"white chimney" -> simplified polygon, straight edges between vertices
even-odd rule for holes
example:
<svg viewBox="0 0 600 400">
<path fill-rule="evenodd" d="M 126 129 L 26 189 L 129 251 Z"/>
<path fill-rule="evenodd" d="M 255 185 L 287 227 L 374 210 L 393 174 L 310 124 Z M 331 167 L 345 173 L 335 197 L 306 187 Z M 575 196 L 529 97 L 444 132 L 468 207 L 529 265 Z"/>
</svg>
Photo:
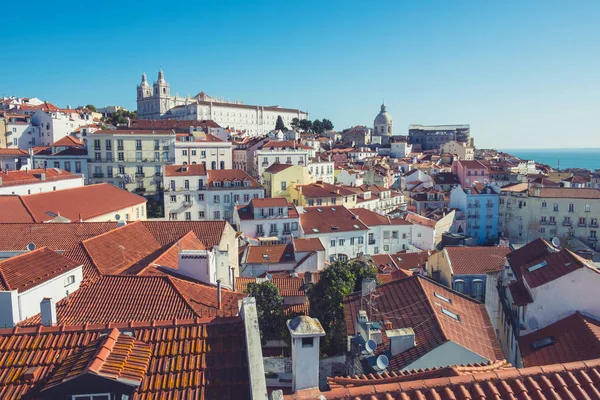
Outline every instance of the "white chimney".
<svg viewBox="0 0 600 400">
<path fill-rule="evenodd" d="M 40 302 L 41 319 L 42 325 L 49 326 L 56 325 L 57 321 L 55 301 L 51 298 L 45 298 Z"/>
<path fill-rule="evenodd" d="M 287 321 L 287 326 L 292 338 L 292 391 L 296 392 L 300 390 L 319 387 L 319 357 L 320 337 L 325 336 L 325 332 L 318 319 L 312 318 L 308 316 L 299 316 L 295 318 Z"/>
<path fill-rule="evenodd" d="M 390 350 L 392 357 L 402 353 L 414 347 L 415 347 L 415 336 L 413 328 L 400 328 L 396 329 L 386 330 L 386 334 L 390 342 Z"/>
</svg>

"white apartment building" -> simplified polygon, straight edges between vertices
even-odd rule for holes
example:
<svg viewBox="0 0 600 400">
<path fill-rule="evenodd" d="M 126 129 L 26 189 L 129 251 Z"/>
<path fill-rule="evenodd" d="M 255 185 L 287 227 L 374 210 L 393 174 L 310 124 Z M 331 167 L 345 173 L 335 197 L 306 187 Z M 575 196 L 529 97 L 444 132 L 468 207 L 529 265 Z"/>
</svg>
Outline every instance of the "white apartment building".
<svg viewBox="0 0 600 400">
<path fill-rule="evenodd" d="M 232 157 L 232 153 L 233 147 L 231 142 L 224 141 L 212 135 L 194 131 L 189 135 L 178 135 L 175 144 L 175 164 L 180 165 L 184 165 L 203 164 L 207 170 L 229 170 L 233 168 Z"/>
<path fill-rule="evenodd" d="M 256 171 L 256 162 L 255 164 L 256 151 L 260 150 L 265 143 L 269 142 L 272 139 L 268 137 L 255 137 L 251 138 L 247 137 L 241 142 L 234 143 L 233 154 L 233 168 L 245 170 L 247 172 L 252 176 L 257 176 Z"/>
<path fill-rule="evenodd" d="M 404 251 L 416 249 L 411 245 L 412 235 L 412 224 L 400 218 L 390 218 L 369 210 L 362 208 L 354 208 L 349 210 L 361 220 L 369 229 L 367 236 L 367 246 L 365 254 L 374 255 L 383 253 L 388 254 L 392 254 Z"/>
<path fill-rule="evenodd" d="M 165 216 L 170 220 L 224 220 L 233 223 L 233 212 L 236 205 L 247 204 L 253 199 L 264 198 L 264 188 L 248 175 L 245 171 L 233 169 L 225 170 L 207 170 L 203 164 L 193 164 L 191 165 L 166 165 L 163 179 Z"/>
<path fill-rule="evenodd" d="M 30 167 L 29 163 L 29 155 L 27 151 L 15 148 L 8 149 L 4 148 L 0 148 L 0 170 L 5 171 L 23 168 L 24 167 Z"/>
<path fill-rule="evenodd" d="M 335 178 L 337 184 L 349 186 L 360 186 L 364 184 L 364 178 L 365 172 L 361 170 L 346 169 L 342 169 Z"/>
<path fill-rule="evenodd" d="M 147 193 L 155 193 L 161 188 L 162 182 L 163 165 L 174 163 L 175 134 L 170 131 L 101 130 L 94 132 L 88 136 L 87 148 L 89 160 L 88 165 L 88 174 L 92 183 L 108 182 L 114 185 L 140 194 Z"/>
<path fill-rule="evenodd" d="M 312 182 L 320 181 L 325 182 L 331 184 L 335 184 L 334 171 L 334 162 L 330 160 L 330 157 L 323 157 L 317 156 L 309 161 L 308 168 L 312 178 Z"/>
<path fill-rule="evenodd" d="M 299 218 L 297 209 L 292 203 L 288 203 L 285 198 L 271 198 L 267 199 L 252 199 L 248 205 L 237 206 L 234 212 L 234 222 L 238 231 L 251 241 L 254 237 L 256 242 L 278 242 L 285 243 L 290 241 L 294 238 L 301 237 L 301 232 L 299 228 Z"/>
<path fill-rule="evenodd" d="M 474 151 L 473 147 L 467 146 L 466 143 L 463 143 L 455 141 L 450 141 L 442 145 L 440 149 L 442 154 L 447 153 L 456 155 L 458 159 L 463 160 L 474 160 Z"/>
<path fill-rule="evenodd" d="M 257 176 L 262 177 L 263 172 L 273 164 L 287 164 L 304 166 L 308 165 L 309 157 L 309 152 L 312 148 L 298 143 L 294 141 L 269 141 L 261 149 L 256 151 L 256 161 L 255 161 Z"/>
<path fill-rule="evenodd" d="M 82 110 L 68 109 L 55 109 L 39 109 L 33 113 L 32 120 L 33 125 L 39 127 L 39 134 L 40 140 L 38 146 L 48 146 L 62 138 L 69 135 L 74 132 L 81 126 L 88 125 L 93 122 L 93 118 L 92 114 Z"/>
<path fill-rule="evenodd" d="M 41 145 L 39 127 L 33 124 L 31 116 L 24 114 L 7 114 L 4 119 L 5 123 L 5 139 L 7 148 L 16 148 L 25 150 Z"/>
<path fill-rule="evenodd" d="M 303 235 L 302 238 L 316 238 L 320 240 L 325 249 L 326 258 L 331 262 L 337 259 L 350 259 L 358 257 L 366 253 L 367 249 L 366 239 L 369 229 L 360 219 L 360 217 L 352 213 L 345 206 L 326 206 L 322 207 L 305 207 L 300 212 L 300 222 Z"/>
<path fill-rule="evenodd" d="M 16 170 L 0 172 L 0 195 L 23 195 L 40 193 L 73 188 L 84 186 L 84 179 L 82 175 L 73 174 L 63 170 L 51 168 L 45 169 Z"/>
<path fill-rule="evenodd" d="M 529 187 L 527 183 L 521 183 L 502 188 L 500 197 L 498 230 L 506 237 L 516 243 L 526 243 L 538 238 L 542 238 L 550 240 L 554 237 L 565 239 L 572 237 L 578 238 L 596 250 L 599 250 L 600 190 L 587 188 Z"/>
<path fill-rule="evenodd" d="M 405 140 L 398 140 L 390 143 L 390 156 L 396 158 L 403 158 L 408 156 L 412 151 L 412 145 Z"/>
<path fill-rule="evenodd" d="M 290 127 L 293 118 L 308 119 L 308 113 L 297 109 L 284 108 L 277 106 L 266 106 L 248 105 L 238 101 L 230 101 L 225 99 L 211 97 L 202 92 L 191 98 L 187 97 L 171 96 L 170 86 L 165 79 L 162 69 L 158 74 L 158 79 L 151 88 L 144 73 L 142 79 L 137 88 L 137 105 L 138 119 L 158 119 L 165 118 L 179 120 L 212 120 L 221 126 L 226 128 L 245 132 L 252 136 L 264 135 L 275 129 L 277 118 L 281 116 L 286 127 Z"/>
<path fill-rule="evenodd" d="M 88 177 L 88 168 L 87 163 L 88 159 L 87 152 L 87 147 L 81 142 L 72 136 L 67 136 L 53 143 L 50 147 L 35 151 L 32 149 L 29 150 L 29 165 L 33 168 L 56 168 L 84 176 L 84 182 L 89 182 Z"/>
</svg>

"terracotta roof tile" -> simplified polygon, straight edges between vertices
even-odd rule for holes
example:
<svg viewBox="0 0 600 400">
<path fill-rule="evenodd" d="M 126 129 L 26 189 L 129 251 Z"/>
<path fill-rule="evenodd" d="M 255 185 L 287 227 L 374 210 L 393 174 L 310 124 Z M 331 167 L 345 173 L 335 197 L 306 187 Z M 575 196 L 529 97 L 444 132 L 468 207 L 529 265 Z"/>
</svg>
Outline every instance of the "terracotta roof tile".
<svg viewBox="0 0 600 400">
<path fill-rule="evenodd" d="M 313 150 L 313 148 L 296 142 L 296 141 L 292 140 L 289 140 L 285 141 L 270 141 L 265 144 L 264 144 L 263 148 L 293 148 L 300 149 Z"/>
<path fill-rule="evenodd" d="M 411 225 L 411 223 L 399 218 L 392 218 L 385 216 L 379 214 L 373 211 L 363 208 L 354 208 L 349 210 L 354 214 L 358 216 L 361 222 L 368 226 L 393 225 Z"/>
<path fill-rule="evenodd" d="M 523 279 L 526 280 L 529 287 L 534 288 L 545 284 L 568 274 L 576 270 L 583 268 L 588 268 L 596 273 L 600 273 L 596 268 L 588 264 L 588 261 L 581 258 L 567 249 L 555 252 L 520 267 Z"/>
<path fill-rule="evenodd" d="M 81 175 L 71 173 L 63 170 L 52 168 L 42 169 L 20 170 L 6 171 L 0 174 L 1 181 L 0 186 L 5 187 L 9 186 L 33 184 L 42 182 L 42 173 L 44 176 L 44 181 L 52 182 L 53 181 L 59 181 L 73 179 L 81 179 Z"/>
<path fill-rule="evenodd" d="M 410 212 L 406 214 L 405 220 L 409 222 L 416 225 L 421 225 L 433 228 L 436 224 L 436 221 L 419 215 L 411 212 Z"/>
<path fill-rule="evenodd" d="M 45 247 L 13 257 L 0 262 L 0 285 L 3 290 L 16 290 L 19 292 L 23 292 L 41 284 L 81 265 L 80 264 Z"/>
<path fill-rule="evenodd" d="M 173 270 L 178 270 L 179 254 L 182 250 L 206 250 L 206 246 L 201 242 L 197 238 L 193 231 L 190 232 L 177 241 L 169 248 L 165 251 L 156 259 L 148 264 L 154 266 L 168 267 Z"/>
<path fill-rule="evenodd" d="M 532 187 L 529 191 L 530 196 L 550 198 L 563 198 L 586 199 L 600 199 L 600 189 L 585 188 L 543 187 L 542 188 Z"/>
<path fill-rule="evenodd" d="M 212 120 L 202 120 L 198 121 L 194 120 L 174 120 L 170 119 L 158 120 L 143 120 L 139 119 L 131 122 L 131 127 L 140 130 L 172 129 L 178 132 L 189 133 L 189 127 L 212 128 L 220 128 L 219 124 Z"/>
<path fill-rule="evenodd" d="M 267 263 L 294 263 L 295 259 L 294 248 L 291 242 L 287 244 L 266 245 L 256 246 L 249 246 L 246 255 L 245 263 L 260 263 L 258 264 Z"/>
<path fill-rule="evenodd" d="M 290 164 L 285 164 L 275 163 L 269 167 L 263 172 L 268 173 L 277 173 L 292 167 L 292 165 Z"/>
<path fill-rule="evenodd" d="M 193 231 L 196 236 L 207 248 L 211 248 L 220 244 L 224 232 L 228 223 L 225 221 L 142 221 L 141 223 L 145 226 L 152 235 L 161 246 L 171 245 L 191 231 Z"/>
<path fill-rule="evenodd" d="M 507 254 L 507 259 L 511 267 L 517 278 L 521 278 L 521 267 L 536 260 L 544 257 L 554 252 L 554 248 L 548 242 L 541 238 L 540 238 L 528 243 L 522 247 Z"/>
<path fill-rule="evenodd" d="M 250 187 L 263 187 L 260 184 L 243 170 L 239 169 L 230 169 L 226 170 L 208 170 L 208 185 L 211 187 L 215 187 L 214 185 L 215 181 L 224 182 L 228 181 L 231 182 L 237 181 L 240 182 L 248 182 Z"/>
<path fill-rule="evenodd" d="M 295 251 L 298 252 L 323 251 L 326 251 L 320 239 L 316 238 L 297 238 L 292 241 Z"/>
<path fill-rule="evenodd" d="M 25 208 L 33 217 L 35 222 L 43 222 L 53 219 L 55 215 L 60 215 L 72 221 L 78 221 L 80 216 L 86 220 L 133 206 L 145 204 L 146 199 L 107 183 L 74 188 L 21 196 L 20 197 Z M 27 222 L 25 221 L 15 221 L 13 217 L 2 222 Z M 0 200 L 4 200 L 7 196 L 1 196 Z M 1 210 L 5 205 L 0 205 Z"/>
<path fill-rule="evenodd" d="M 206 176 L 207 172 L 205 166 L 202 164 L 193 164 L 189 165 L 164 165 L 165 171 L 165 177 L 186 176 Z"/>
<path fill-rule="evenodd" d="M 250 203 L 251 206 L 255 208 L 272 207 L 287 207 L 288 203 L 286 199 L 284 198 L 265 198 L 261 199 L 252 199 Z"/>
<path fill-rule="evenodd" d="M 443 251 L 447 254 L 454 275 L 482 275 L 501 271 L 504 267 L 506 263 L 506 256 L 511 250 L 507 247 L 493 246 L 495 247 L 477 246 L 472 247 L 464 246 L 446 246 Z"/>
<path fill-rule="evenodd" d="M 389 370 L 399 370 L 448 341 L 452 341 L 490 361 L 496 361 L 504 358 L 488 315 L 484 305 L 434 282 L 419 276 L 414 276 L 377 286 L 375 299 L 376 307 L 370 311 L 372 321 L 391 320 L 393 328 L 414 328 L 416 346 L 391 358 Z M 345 315 L 348 335 L 355 332 L 356 318 L 361 306 L 361 293 L 357 292 L 346 297 L 344 301 Z M 442 311 L 443 308 L 459 316 L 459 320 L 455 320 Z M 390 345 L 384 334 L 384 344 L 377 349 L 381 352 Z M 450 299 L 451 303 L 442 302 L 436 295 Z"/>
<path fill-rule="evenodd" d="M 87 360 L 82 353 L 88 354 L 91 366 L 106 375 L 117 376 L 139 382 L 139 386 L 133 393 L 132 400 L 151 399 L 250 399 L 250 386 L 243 323 L 239 317 L 214 318 L 186 320 L 173 320 L 137 323 L 114 323 L 110 324 L 21 328 L 0 331 L 0 376 L 9 378 L 0 380 L 0 398 L 37 398 L 49 379 L 56 377 L 57 381 L 69 370 L 67 360 L 71 363 L 77 356 L 85 366 Z M 100 351 L 109 345 L 107 336 L 114 336 L 114 327 L 121 331 L 104 363 L 93 363 L 96 355 L 89 347 L 104 345 Z M 37 371 L 33 380 L 24 380 L 24 375 L 30 367 Z M 148 347 L 150 356 L 147 361 Z"/>
<path fill-rule="evenodd" d="M 368 230 L 368 227 L 358 218 L 344 206 L 328 206 L 324 207 L 305 207 L 300 215 L 300 223 L 306 236 L 312 234 L 348 231 L 355 231 Z"/>
<path fill-rule="evenodd" d="M 526 367 L 570 362 L 600 358 L 600 321 L 577 312 L 569 316 L 536 331 L 520 337 L 519 342 L 523 362 Z M 548 346 L 534 350 L 533 344 L 547 338 L 552 339 Z"/>
<path fill-rule="evenodd" d="M 305 290 L 306 286 L 304 276 L 304 274 L 298 274 L 298 277 L 291 276 L 288 274 L 283 274 L 279 275 L 274 272 L 270 281 L 272 283 L 279 289 L 279 292 L 282 297 L 291 297 L 304 296 L 306 295 Z M 257 282 L 257 278 L 249 277 L 238 277 L 236 280 L 236 290 L 242 292 L 246 292 L 248 284 Z M 314 279 L 312 283 L 317 283 L 319 280 L 320 274 L 313 274 Z"/>
<path fill-rule="evenodd" d="M 76 138 L 72 136 L 68 135 L 51 144 L 51 147 L 68 147 L 81 146 L 85 144 Z"/>
<path fill-rule="evenodd" d="M 23 203 L 21 197 L 16 195 L 4 195 L 0 197 L 0 222 L 5 223 L 21 223 L 34 222 L 34 218 Z"/>
</svg>

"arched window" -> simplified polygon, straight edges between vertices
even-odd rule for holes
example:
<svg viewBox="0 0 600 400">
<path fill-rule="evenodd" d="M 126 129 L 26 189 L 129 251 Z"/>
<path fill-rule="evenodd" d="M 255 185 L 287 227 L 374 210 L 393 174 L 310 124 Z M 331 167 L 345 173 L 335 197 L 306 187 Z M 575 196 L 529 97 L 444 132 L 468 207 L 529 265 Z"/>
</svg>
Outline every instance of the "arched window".
<svg viewBox="0 0 600 400">
<path fill-rule="evenodd" d="M 461 293 L 464 293 L 464 289 L 465 285 L 464 281 L 460 279 L 458 279 L 453 282 L 453 289 Z"/>
<path fill-rule="evenodd" d="M 391 133 L 391 126 L 388 126 L 388 133 Z"/>
<path fill-rule="evenodd" d="M 225 163 L 224 161 L 220 161 L 220 168 L 221 170 L 225 169 Z"/>
<path fill-rule="evenodd" d="M 166 94 L 166 88 L 163 88 L 163 94 Z"/>
<path fill-rule="evenodd" d="M 216 161 L 212 161 L 211 164 L 211 168 L 212 170 L 216 170 Z"/>
</svg>

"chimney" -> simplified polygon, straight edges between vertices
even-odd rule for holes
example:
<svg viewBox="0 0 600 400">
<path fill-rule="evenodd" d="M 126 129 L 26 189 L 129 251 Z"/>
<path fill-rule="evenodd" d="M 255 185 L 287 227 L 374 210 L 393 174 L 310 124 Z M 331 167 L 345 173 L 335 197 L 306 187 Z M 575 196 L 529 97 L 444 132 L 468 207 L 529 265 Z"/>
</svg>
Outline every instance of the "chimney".
<svg viewBox="0 0 600 400">
<path fill-rule="evenodd" d="M 83 214 L 79 213 L 79 221 L 80 223 L 83 222 L 82 215 Z"/>
<path fill-rule="evenodd" d="M 392 357 L 402 353 L 414 347 L 415 347 L 415 336 L 413 328 L 401 328 L 397 329 L 386 330 L 386 335 L 390 341 L 390 350 Z"/>
<path fill-rule="evenodd" d="M 325 336 L 325 332 L 318 319 L 303 315 L 287 321 L 286 324 L 292 338 L 292 391 L 296 392 L 304 389 L 319 388 L 319 356 L 320 338 Z"/>
<path fill-rule="evenodd" d="M 383 324 L 384 324 L 384 327 L 386 331 L 391 330 L 392 330 L 392 322 L 388 320 L 385 320 Z"/>
<path fill-rule="evenodd" d="M 40 302 L 41 319 L 42 325 L 49 326 L 56 325 L 57 321 L 56 310 L 55 303 L 52 298 L 45 298 Z"/>
<path fill-rule="evenodd" d="M 218 308 L 220 311 L 222 307 L 222 303 L 221 286 L 221 279 L 217 280 L 217 294 Z"/>
</svg>

